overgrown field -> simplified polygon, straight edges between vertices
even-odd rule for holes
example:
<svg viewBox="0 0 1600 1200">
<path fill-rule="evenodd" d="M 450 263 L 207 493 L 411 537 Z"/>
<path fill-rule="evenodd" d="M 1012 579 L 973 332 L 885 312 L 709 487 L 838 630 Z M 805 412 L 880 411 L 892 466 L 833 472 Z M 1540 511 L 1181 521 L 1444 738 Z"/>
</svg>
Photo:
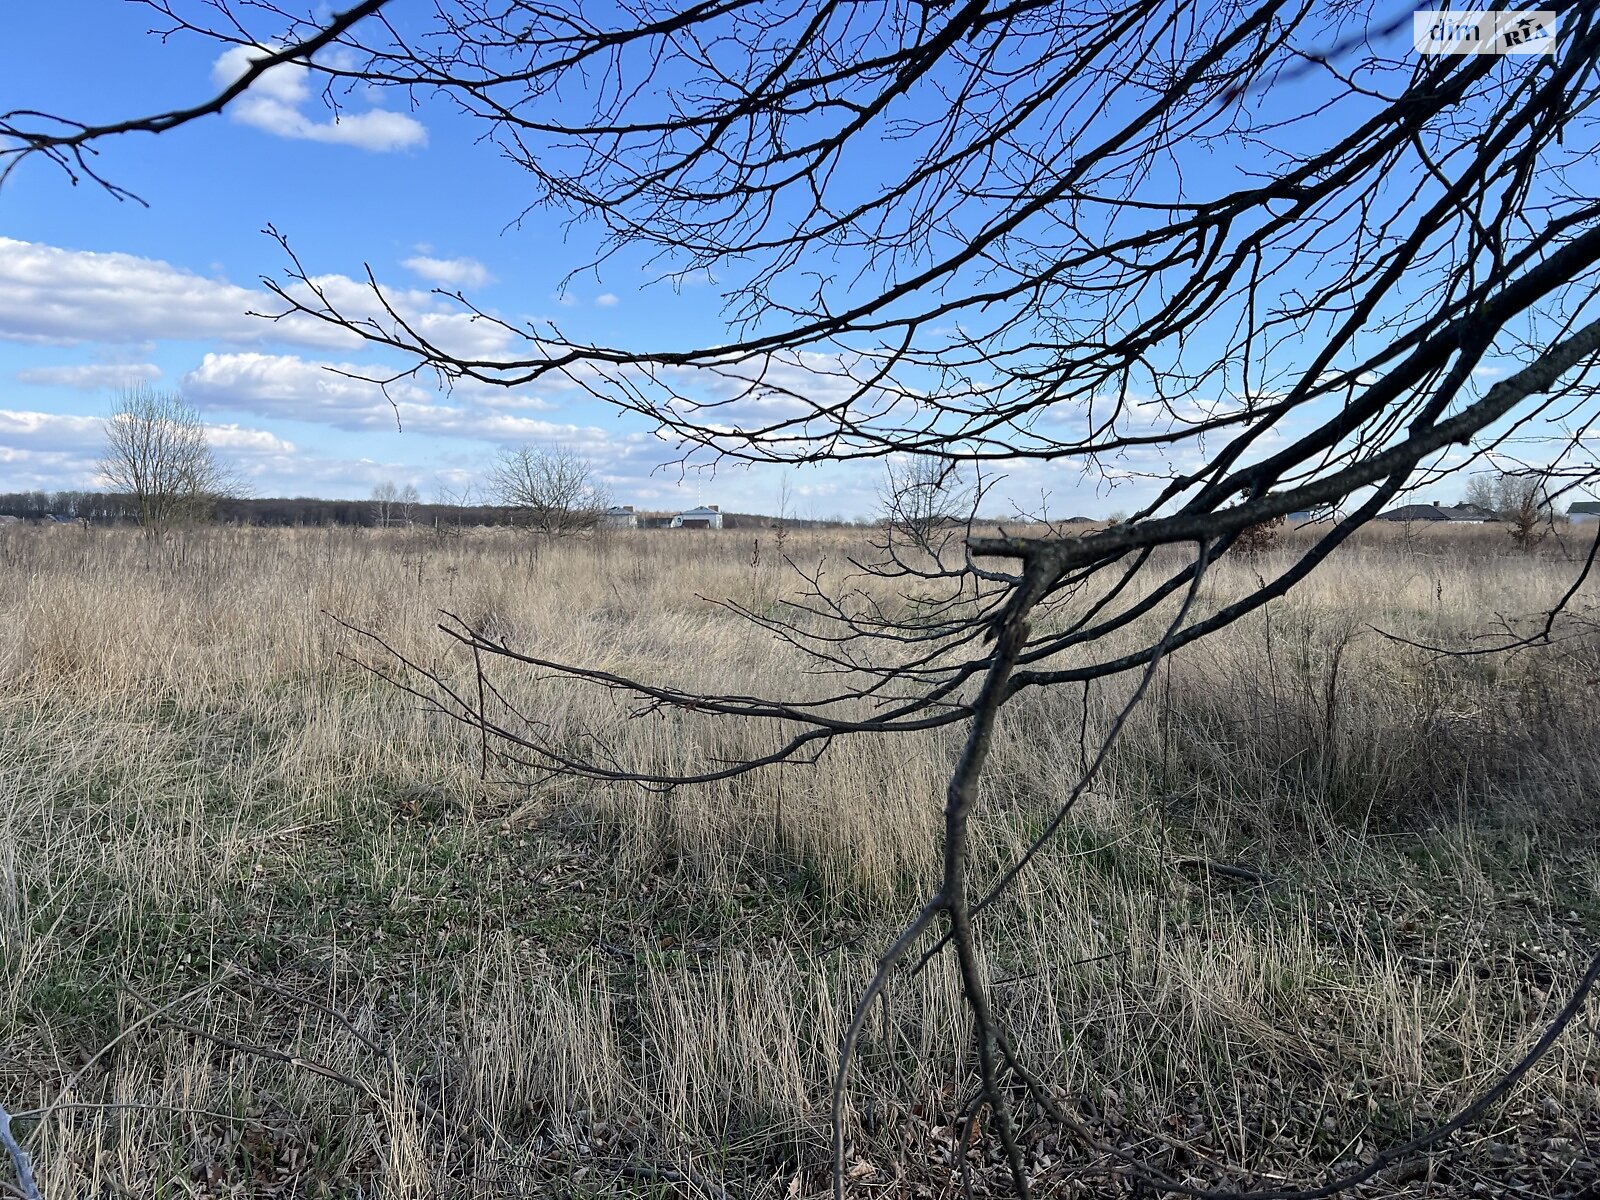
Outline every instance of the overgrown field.
<svg viewBox="0 0 1600 1200">
<path fill-rule="evenodd" d="M 218 530 L 158 542 L 129 531 L 0 529 L 0 1103 L 15 1114 L 48 1198 L 152 1197 L 809 1196 L 826 1186 L 828 1085 L 843 1022 L 878 953 L 934 879 L 943 788 L 960 732 L 835 742 L 822 762 L 664 794 L 570 780 L 480 783 L 478 740 L 346 658 L 373 652 L 326 615 L 336 613 L 451 675 L 471 665 L 434 630 L 438 609 L 541 655 L 687 685 L 785 696 L 817 686 L 800 655 L 705 596 L 781 614 L 799 581 L 751 534 L 646 532 L 540 547 L 504 534 Z M 1519 1057 L 1565 1002 L 1600 937 L 1600 593 L 1589 583 L 1546 646 L 1511 655 L 1444 657 L 1379 635 L 1459 648 L 1555 604 L 1579 568 L 1553 540 L 1530 557 L 1493 530 L 1471 537 L 1368 535 L 1283 601 L 1169 660 L 1065 834 L 981 927 L 1000 1002 L 1026 1053 L 1101 1137 L 1172 1173 L 1215 1187 L 1306 1182 L 1409 1135 L 1472 1097 Z M 950 963 L 896 981 L 873 1021 L 852 1092 L 851 1188 L 863 1196 L 953 1196 L 964 1156 L 979 1195 L 1006 1190 L 980 1126 L 968 1148 L 952 1121 L 973 1081 L 969 1045 Z M 1507 1100 L 1443 1149 L 1361 1195 L 1575 1195 L 1600 1175 L 1600 1025 L 1586 1012 Z M 1019 851 L 1076 781 L 1081 755 L 1128 695 L 1128 683 L 1029 696 L 1006 711 L 982 803 L 981 870 Z M 676 711 L 638 716 L 623 698 L 529 675 L 504 684 L 552 736 L 605 744 L 629 762 L 665 764 L 773 748 L 777 731 Z M 1047 1195 L 1130 1195 L 1133 1183 L 1113 1158 L 1042 1131 L 1030 1140 L 1034 1177 Z M 838 578 L 861 533 L 793 534 L 787 553 Z M 1206 586 L 1224 596 L 1288 565 L 1283 550 L 1218 563 Z"/>
</svg>

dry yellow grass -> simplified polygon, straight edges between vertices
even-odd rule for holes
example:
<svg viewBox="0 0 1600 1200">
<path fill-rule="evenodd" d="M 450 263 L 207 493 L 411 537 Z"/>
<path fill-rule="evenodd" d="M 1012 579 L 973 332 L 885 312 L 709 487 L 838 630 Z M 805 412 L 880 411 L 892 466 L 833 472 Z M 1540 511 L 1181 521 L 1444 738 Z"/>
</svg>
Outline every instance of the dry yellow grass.
<svg viewBox="0 0 1600 1200">
<path fill-rule="evenodd" d="M 0 1096 L 28 1134 L 47 1196 L 646 1194 L 672 1170 L 731 1182 L 741 1196 L 805 1194 L 822 1182 L 827 1084 L 843 1018 L 885 938 L 930 885 L 953 732 L 836 743 L 822 763 L 664 795 L 595 784 L 479 785 L 475 738 L 339 657 L 362 650 L 323 610 L 369 627 L 448 674 L 468 666 L 432 628 L 440 608 L 547 656 L 696 687 L 791 694 L 822 686 L 797 654 L 703 597 L 731 598 L 764 612 L 794 594 L 795 580 L 768 554 L 752 565 L 750 535 L 642 532 L 540 548 L 507 536 L 244 530 L 198 532 L 160 545 L 128 531 L 0 530 Z M 1483 533 L 1462 543 L 1383 530 L 1348 548 L 1288 599 L 1172 659 L 1065 835 L 983 927 L 1001 1004 L 1031 1058 L 1116 1137 L 1182 1167 L 1158 1134 L 1225 1162 L 1306 1177 L 1469 1097 L 1518 1054 L 1564 999 L 1600 915 L 1600 856 L 1591 835 L 1600 775 L 1600 640 L 1593 631 L 1519 658 L 1432 659 L 1371 632 L 1453 641 L 1553 603 L 1575 571 L 1551 545 L 1530 559 Z M 952 972 L 939 965 L 894 985 L 872 1028 L 853 1093 L 861 1187 L 908 1194 L 945 1177 L 936 1132 L 971 1071 Z M 1008 709 L 985 792 L 980 858 L 990 869 L 1020 849 L 1074 782 L 1082 693 L 1070 688 Z M 775 746 L 775 729 L 678 715 L 636 718 L 618 697 L 524 676 L 505 685 L 557 738 L 603 738 L 623 762 L 660 765 Z M 1596 1026 L 1580 1020 L 1479 1138 L 1513 1127 L 1571 1140 L 1595 1110 Z M 1205 586 L 1226 597 L 1288 559 L 1222 561 Z M 1238 888 L 1184 864 L 1196 858 L 1248 863 L 1273 884 Z M 791 554 L 836 562 L 859 533 L 793 537 Z M 1103 729 L 1131 683 L 1090 694 L 1089 730 Z M 1039 1145 L 1040 1179 L 1050 1185 L 1075 1154 Z"/>
</svg>

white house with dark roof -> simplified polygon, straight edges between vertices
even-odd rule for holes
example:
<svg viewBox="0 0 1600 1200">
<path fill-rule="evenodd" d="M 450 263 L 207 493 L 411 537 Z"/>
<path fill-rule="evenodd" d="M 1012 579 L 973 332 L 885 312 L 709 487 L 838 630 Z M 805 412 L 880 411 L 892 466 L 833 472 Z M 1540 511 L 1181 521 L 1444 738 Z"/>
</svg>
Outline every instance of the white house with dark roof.
<svg viewBox="0 0 1600 1200">
<path fill-rule="evenodd" d="M 717 505 L 702 505 L 679 513 L 672 518 L 670 524 L 670 528 L 701 529 L 723 529 L 723 515 Z"/>
</svg>

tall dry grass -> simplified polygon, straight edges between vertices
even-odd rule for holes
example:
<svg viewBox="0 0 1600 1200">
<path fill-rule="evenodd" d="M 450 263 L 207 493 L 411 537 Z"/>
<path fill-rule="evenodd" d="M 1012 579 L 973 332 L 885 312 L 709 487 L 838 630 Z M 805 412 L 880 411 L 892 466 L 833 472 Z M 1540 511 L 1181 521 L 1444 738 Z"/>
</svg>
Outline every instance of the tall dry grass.
<svg viewBox="0 0 1600 1200">
<path fill-rule="evenodd" d="M 325 612 L 371 629 L 448 675 L 468 665 L 433 629 L 439 609 L 541 655 L 704 689 L 814 695 L 836 683 L 708 597 L 774 613 L 798 594 L 796 578 L 743 534 L 644 532 L 540 547 L 508 536 L 245 530 L 198 532 L 162 544 L 121 530 L 0 530 L 0 1038 L 0 1095 L 24 1120 L 48 1195 L 467 1195 L 659 1188 L 663 1169 L 733 1180 L 744 1195 L 804 1193 L 820 1181 L 827 1084 L 843 1018 L 886 936 L 923 897 L 935 863 L 942 789 L 959 731 L 838 742 L 815 770 L 784 769 L 664 796 L 603 784 L 479 785 L 475 739 L 341 657 L 363 651 Z M 1351 546 L 1288 598 L 1170 659 L 1063 838 L 984 924 L 1001 1006 L 1044 1073 L 1152 1153 L 1173 1130 L 1236 1165 L 1311 1171 L 1461 1102 L 1504 1067 L 1559 1005 L 1600 915 L 1592 800 L 1600 791 L 1600 643 L 1591 627 L 1539 653 L 1443 660 L 1374 633 L 1452 644 L 1555 602 L 1575 570 L 1554 545 L 1526 557 L 1484 534 L 1462 541 L 1381 531 Z M 895 985 L 875 1018 L 853 1094 L 862 1187 L 904 1187 L 948 1167 L 911 1135 L 954 1104 L 970 1073 L 955 980 L 944 964 Z M 984 793 L 979 858 L 991 870 L 1022 848 L 1075 782 L 1082 728 L 1102 732 L 1132 683 L 1028 696 L 1007 712 Z M 655 767 L 771 749 L 777 729 L 677 714 L 636 717 L 620 697 L 528 675 L 503 681 L 524 711 L 561 737 Z M 1595 1025 L 1581 1022 L 1529 1078 L 1501 1119 L 1532 1111 L 1553 1136 L 1595 1109 Z M 1286 552 L 1218 563 L 1205 584 L 1212 599 L 1238 594 L 1287 564 Z M 792 537 L 791 554 L 838 572 L 856 534 Z M 1249 865 L 1271 881 L 1259 888 L 1205 872 L 1204 861 Z M 1091 649 L 1098 657 L 1131 648 L 1146 627 Z"/>
</svg>

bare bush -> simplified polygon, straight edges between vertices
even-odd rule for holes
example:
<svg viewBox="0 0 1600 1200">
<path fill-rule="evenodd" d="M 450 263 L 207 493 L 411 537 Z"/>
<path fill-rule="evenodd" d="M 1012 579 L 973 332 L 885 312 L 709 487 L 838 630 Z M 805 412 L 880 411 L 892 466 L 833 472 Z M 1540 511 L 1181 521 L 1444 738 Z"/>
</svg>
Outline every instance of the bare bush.
<svg viewBox="0 0 1600 1200">
<path fill-rule="evenodd" d="M 529 526 L 550 537 L 561 537 L 594 530 L 603 519 L 607 503 L 606 495 L 592 480 L 592 465 L 568 447 L 515 446 L 501 449 L 488 473 L 488 487 L 500 503 L 524 514 Z"/>
<path fill-rule="evenodd" d="M 1241 529 L 1233 547 L 1234 552 L 1246 555 L 1258 555 L 1274 549 L 1278 546 L 1280 537 L 1286 525 L 1287 516 L 1280 514 Z"/>
</svg>

